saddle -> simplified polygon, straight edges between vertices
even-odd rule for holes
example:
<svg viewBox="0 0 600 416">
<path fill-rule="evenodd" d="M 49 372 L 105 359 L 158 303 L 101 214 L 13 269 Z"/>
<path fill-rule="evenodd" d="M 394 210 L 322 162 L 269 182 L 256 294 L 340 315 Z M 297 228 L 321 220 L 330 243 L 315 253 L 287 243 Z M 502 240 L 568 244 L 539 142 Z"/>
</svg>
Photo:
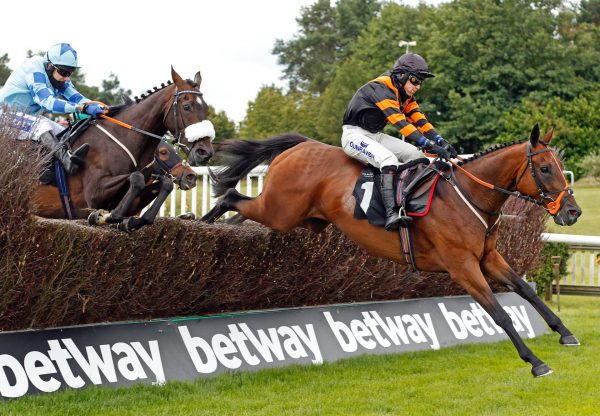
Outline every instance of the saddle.
<svg viewBox="0 0 600 416">
<path fill-rule="evenodd" d="M 68 142 L 69 145 L 72 145 L 75 140 L 91 125 L 92 118 L 85 118 L 87 119 L 78 120 L 73 124 L 69 124 L 69 127 L 68 127 L 57 135 L 57 138 L 62 142 Z"/>
<path fill-rule="evenodd" d="M 399 209 L 402 209 L 405 214 L 411 217 L 421 217 L 427 215 L 430 209 L 436 186 L 441 175 L 447 166 L 445 162 L 435 161 L 432 165 L 428 158 L 420 158 L 400 166 L 395 177 L 396 202 Z M 356 201 L 354 215 L 355 219 L 367 219 L 370 224 L 382 227 L 386 224 L 385 210 L 379 188 L 375 182 L 376 178 L 380 173 L 378 169 L 370 165 L 362 169 L 353 191 Z"/>
</svg>

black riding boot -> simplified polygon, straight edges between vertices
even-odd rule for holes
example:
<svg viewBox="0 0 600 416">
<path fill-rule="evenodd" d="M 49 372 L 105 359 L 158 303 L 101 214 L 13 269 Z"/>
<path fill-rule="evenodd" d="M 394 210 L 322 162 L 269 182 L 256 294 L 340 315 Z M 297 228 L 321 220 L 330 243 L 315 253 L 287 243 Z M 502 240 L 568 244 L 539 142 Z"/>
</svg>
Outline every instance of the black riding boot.
<svg viewBox="0 0 600 416">
<path fill-rule="evenodd" d="M 52 164 L 52 157 L 56 158 L 61 164 L 69 176 L 77 172 L 80 167 L 84 165 L 84 160 L 89 150 L 89 144 L 84 144 L 75 151 L 71 153 L 66 143 L 61 143 L 51 131 L 43 133 L 40 137 L 40 142 L 50 153 L 50 160 L 49 165 L 42 172 L 39 179 L 44 184 L 48 184 L 54 182 L 54 170 Z"/>
<path fill-rule="evenodd" d="M 381 193 L 386 213 L 386 220 L 385 229 L 389 231 L 397 230 L 399 226 L 399 219 L 398 212 L 396 205 L 394 187 L 394 175 L 396 171 L 395 165 L 390 167 L 385 167 L 381 168 L 381 173 L 379 183 Z"/>
</svg>

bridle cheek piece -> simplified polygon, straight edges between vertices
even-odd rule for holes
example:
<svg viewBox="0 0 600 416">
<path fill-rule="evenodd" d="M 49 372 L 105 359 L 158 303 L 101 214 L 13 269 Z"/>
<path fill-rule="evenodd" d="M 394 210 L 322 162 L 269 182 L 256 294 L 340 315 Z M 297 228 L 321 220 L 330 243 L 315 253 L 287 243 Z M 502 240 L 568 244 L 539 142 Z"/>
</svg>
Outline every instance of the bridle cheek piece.
<svg viewBox="0 0 600 416">
<path fill-rule="evenodd" d="M 568 185 L 565 179 L 565 189 L 550 192 L 545 190 L 543 185 L 535 171 L 533 163 L 533 156 L 547 152 L 552 152 L 552 149 L 546 148 L 533 152 L 531 150 L 531 145 L 528 145 L 527 152 L 527 165 L 531 175 L 536 185 L 539 196 L 539 199 L 535 199 L 527 196 L 521 195 L 519 197 L 530 201 L 542 207 L 550 214 L 554 216 L 559 212 L 563 198 L 567 195 L 572 195 L 573 191 Z M 527 170 L 526 167 L 519 177 L 515 185 L 515 189 Z M 556 162 L 556 158 L 552 155 L 559 169 L 560 171 L 560 165 Z M 556 200 L 551 196 L 558 194 Z"/>
</svg>

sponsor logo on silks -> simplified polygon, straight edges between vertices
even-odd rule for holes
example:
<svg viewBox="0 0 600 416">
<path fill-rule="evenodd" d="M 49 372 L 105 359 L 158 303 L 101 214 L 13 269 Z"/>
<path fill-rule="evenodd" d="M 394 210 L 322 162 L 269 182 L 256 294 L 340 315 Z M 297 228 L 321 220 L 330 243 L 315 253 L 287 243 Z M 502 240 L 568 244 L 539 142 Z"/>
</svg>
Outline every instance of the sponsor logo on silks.
<svg viewBox="0 0 600 416">
<path fill-rule="evenodd" d="M 365 143 L 362 143 L 361 141 L 361 146 L 358 146 L 352 142 L 350 142 L 350 147 L 354 150 L 363 154 L 369 158 L 372 159 L 374 159 L 374 155 L 370 152 L 365 149 L 365 146 L 362 146 Z"/>
<path fill-rule="evenodd" d="M 369 144 L 362 141 L 361 140 L 360 145 L 364 148 L 368 147 Z"/>
<path fill-rule="evenodd" d="M 32 128 L 35 121 L 27 117 L 16 115 L 9 123 L 11 128 L 16 128 L 21 130 L 22 131 L 27 132 L 31 131 Z"/>
</svg>

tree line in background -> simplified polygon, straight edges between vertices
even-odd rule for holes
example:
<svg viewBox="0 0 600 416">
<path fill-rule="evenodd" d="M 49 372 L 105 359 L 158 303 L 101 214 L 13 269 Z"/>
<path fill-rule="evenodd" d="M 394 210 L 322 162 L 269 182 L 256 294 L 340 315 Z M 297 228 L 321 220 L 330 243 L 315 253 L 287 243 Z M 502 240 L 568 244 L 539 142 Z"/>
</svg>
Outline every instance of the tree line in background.
<svg viewBox="0 0 600 416">
<path fill-rule="evenodd" d="M 224 112 L 217 112 L 211 106 L 209 114 L 221 139 L 234 137 L 263 139 L 286 131 L 296 131 L 326 143 L 339 145 L 342 117 L 348 102 L 359 87 L 390 68 L 404 49 L 398 47 L 398 40 L 414 40 L 418 44 L 410 50 L 425 57 L 436 77 L 425 83 L 417 98 L 425 113 L 439 132 L 462 152 L 477 152 L 490 144 L 525 138 L 536 122 L 544 129 L 556 127 L 555 145 L 563 150 L 566 165 L 579 176 L 586 165 L 582 158 L 592 155 L 600 146 L 600 32 L 600 0 L 581 0 L 578 4 L 560 0 L 456 0 L 435 6 L 423 4 L 415 7 L 379 0 L 318 0 L 314 4 L 302 8 L 297 21 L 299 30 L 291 40 L 276 40 L 273 50 L 283 68 L 283 79 L 287 81 L 287 88 L 265 84 L 248 104 L 245 118 L 238 127 Z M 101 88 L 85 86 L 84 75 L 80 73 L 77 85 L 83 94 L 115 104 L 123 90 L 116 75 L 111 74 Z M 9 74 L 8 55 L 0 56 L 0 85 Z M 396 130 L 388 126 L 388 133 L 398 135 Z"/>
<path fill-rule="evenodd" d="M 436 77 L 425 83 L 417 98 L 426 115 L 441 134 L 463 152 L 477 152 L 490 144 L 526 138 L 535 122 L 545 129 L 556 127 L 555 145 L 563 150 L 566 166 L 580 176 L 583 168 L 579 160 L 600 148 L 600 0 L 582 0 L 579 4 L 557 0 L 458 0 L 434 6 L 424 4 L 414 7 L 384 1 L 339 0 L 332 5 L 329 0 L 319 0 L 313 5 L 303 8 L 297 21 L 300 28 L 292 40 L 276 42 L 273 52 L 284 67 L 284 77 L 289 83 L 285 90 L 272 85 L 265 85 L 249 105 L 246 117 L 240 127 L 240 137 L 266 137 L 285 131 L 294 130 L 330 144 L 339 144 L 342 116 L 348 102 L 359 87 L 390 68 L 404 49 L 397 46 L 400 40 L 413 40 L 418 44 L 410 50 L 425 57 Z M 397 135 L 396 130 L 388 126 L 388 133 Z"/>
</svg>

